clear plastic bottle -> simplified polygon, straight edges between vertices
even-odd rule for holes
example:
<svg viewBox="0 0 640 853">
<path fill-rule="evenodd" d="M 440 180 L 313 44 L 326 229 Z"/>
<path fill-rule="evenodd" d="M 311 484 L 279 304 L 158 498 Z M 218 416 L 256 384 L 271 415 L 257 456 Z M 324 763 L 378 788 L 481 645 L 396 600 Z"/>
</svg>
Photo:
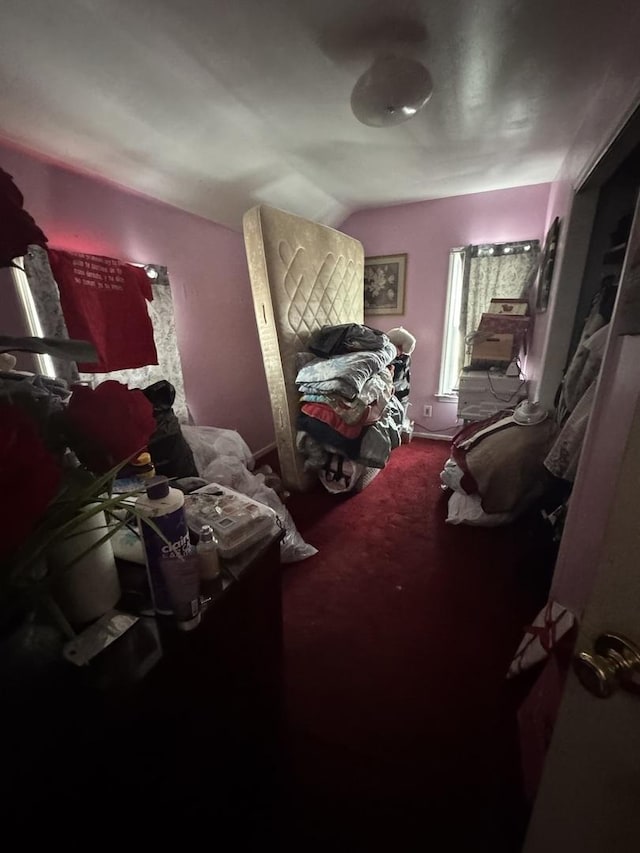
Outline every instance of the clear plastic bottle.
<svg viewBox="0 0 640 853">
<path fill-rule="evenodd" d="M 218 551 L 218 545 L 213 528 L 209 525 L 204 525 L 201 530 L 199 540 L 196 548 L 198 557 L 200 577 L 204 580 L 212 580 L 217 579 L 220 575 L 221 569 Z"/>
</svg>

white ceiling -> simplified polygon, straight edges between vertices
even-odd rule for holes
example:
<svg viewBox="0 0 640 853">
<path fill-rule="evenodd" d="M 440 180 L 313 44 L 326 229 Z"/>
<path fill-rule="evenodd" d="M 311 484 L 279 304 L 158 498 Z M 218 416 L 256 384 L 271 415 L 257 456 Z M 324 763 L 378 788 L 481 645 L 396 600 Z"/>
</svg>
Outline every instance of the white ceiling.
<svg viewBox="0 0 640 853">
<path fill-rule="evenodd" d="M 322 221 L 337 224 L 353 209 L 402 201 L 446 196 L 553 180 L 590 101 L 615 57 L 618 35 L 634 26 L 640 43 L 640 4 L 631 0 L 400 0 L 150 0 L 3 0 L 0 29 L 0 131 L 6 138 L 159 199 L 238 229 L 244 210 L 261 200 Z M 434 96 L 417 118 L 399 127 L 377 129 L 358 124 L 349 109 L 350 88 L 376 52 L 387 48 L 401 30 L 413 41 L 410 52 L 427 63 L 434 81 Z M 413 23 L 404 29 L 389 19 L 391 15 Z"/>
</svg>

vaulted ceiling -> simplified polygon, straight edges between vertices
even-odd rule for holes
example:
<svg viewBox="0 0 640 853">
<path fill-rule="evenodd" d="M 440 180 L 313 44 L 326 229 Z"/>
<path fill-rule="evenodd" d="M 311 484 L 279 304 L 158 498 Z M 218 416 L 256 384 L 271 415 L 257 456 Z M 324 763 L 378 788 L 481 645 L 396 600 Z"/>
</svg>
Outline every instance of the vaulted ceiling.
<svg viewBox="0 0 640 853">
<path fill-rule="evenodd" d="M 635 28 L 640 44 L 640 5 L 628 0 L 398 0 L 122 0 L 3 0 L 0 30 L 0 135 L 38 152 L 237 229 L 245 210 L 260 200 L 328 223 L 338 223 L 354 208 L 445 196 L 553 180 L 591 99 L 609 70 L 621 32 Z M 402 126 L 379 129 L 360 125 L 350 112 L 349 99 L 354 82 L 375 56 L 398 48 L 426 63 L 434 80 L 434 95 L 420 114 Z"/>
</svg>

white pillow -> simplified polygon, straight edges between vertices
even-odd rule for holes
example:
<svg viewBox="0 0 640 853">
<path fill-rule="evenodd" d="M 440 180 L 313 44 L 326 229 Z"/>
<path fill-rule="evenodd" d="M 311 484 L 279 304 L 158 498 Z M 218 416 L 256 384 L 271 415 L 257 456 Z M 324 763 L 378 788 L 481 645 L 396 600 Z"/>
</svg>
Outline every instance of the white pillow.
<svg viewBox="0 0 640 853">
<path fill-rule="evenodd" d="M 409 332 L 402 327 L 397 327 L 386 332 L 389 339 L 403 354 L 410 354 L 414 351 L 416 344 L 416 338 Z"/>
</svg>

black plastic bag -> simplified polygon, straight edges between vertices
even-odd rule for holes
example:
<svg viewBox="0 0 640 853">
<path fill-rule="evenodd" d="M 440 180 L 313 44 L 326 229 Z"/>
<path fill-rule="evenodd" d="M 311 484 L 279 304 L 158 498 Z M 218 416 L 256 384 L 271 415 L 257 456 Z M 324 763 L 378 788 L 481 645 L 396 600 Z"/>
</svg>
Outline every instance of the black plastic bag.
<svg viewBox="0 0 640 853">
<path fill-rule="evenodd" d="M 149 442 L 148 448 L 158 474 L 172 478 L 197 477 L 198 473 L 192 452 L 182 433 L 179 422 L 172 408 L 175 397 L 175 387 L 166 380 L 160 380 L 142 391 L 152 404 L 157 427 Z"/>
</svg>

